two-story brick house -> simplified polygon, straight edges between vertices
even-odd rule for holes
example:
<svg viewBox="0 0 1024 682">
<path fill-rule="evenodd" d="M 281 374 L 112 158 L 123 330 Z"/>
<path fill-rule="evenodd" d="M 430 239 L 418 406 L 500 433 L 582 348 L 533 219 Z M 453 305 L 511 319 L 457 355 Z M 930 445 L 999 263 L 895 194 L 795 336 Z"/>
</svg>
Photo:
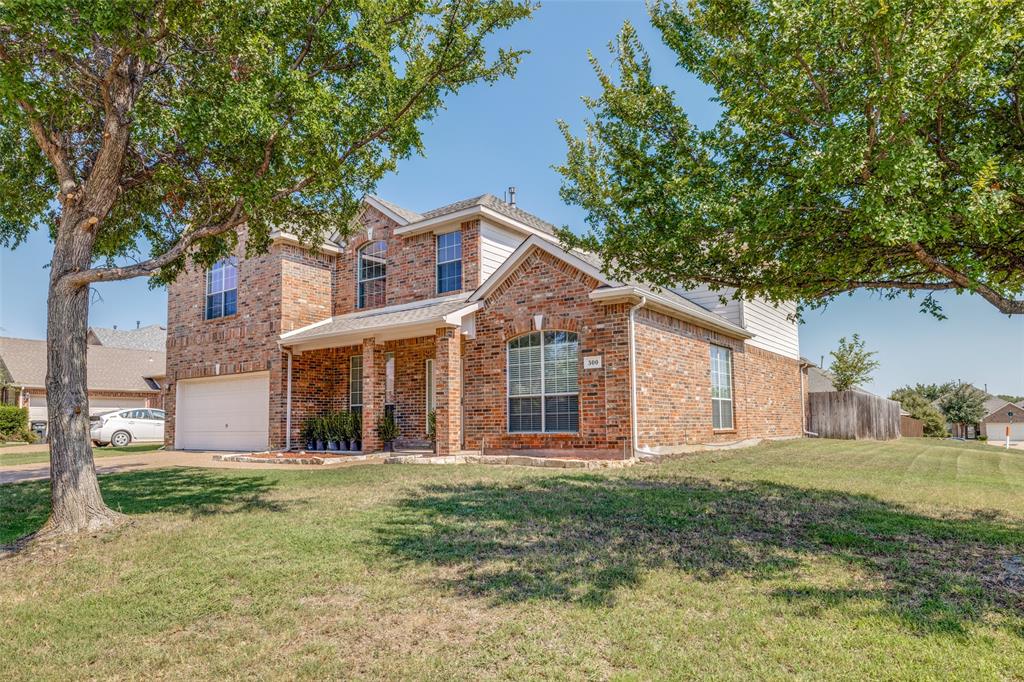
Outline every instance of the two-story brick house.
<svg viewBox="0 0 1024 682">
<path fill-rule="evenodd" d="M 720 294 L 704 289 L 679 293 L 607 278 L 595 256 L 562 250 L 549 223 L 488 194 L 419 214 L 370 196 L 364 201 L 359 230 L 345 243 L 328 243 L 312 251 L 285 233 L 276 233 L 267 255 L 223 261 L 209 271 L 185 273 L 169 289 L 166 399 L 168 444 L 183 449 L 258 450 L 299 447 L 301 425 L 310 416 L 349 408 L 362 411 L 365 452 L 381 448 L 374 426 L 385 410 L 394 410 L 404 445 L 426 445 L 428 412 L 436 412 L 438 455 L 461 450 L 575 451 L 590 457 L 623 457 L 634 447 L 660 449 L 695 443 L 802 435 L 803 378 L 793 306 L 776 307 L 760 302 L 719 301 Z"/>
</svg>

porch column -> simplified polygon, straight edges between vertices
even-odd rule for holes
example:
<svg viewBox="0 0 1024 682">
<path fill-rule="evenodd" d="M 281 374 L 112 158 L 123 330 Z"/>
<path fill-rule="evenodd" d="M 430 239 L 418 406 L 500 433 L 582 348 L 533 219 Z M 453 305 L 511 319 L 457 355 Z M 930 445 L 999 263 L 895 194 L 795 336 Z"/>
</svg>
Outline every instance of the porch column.
<svg viewBox="0 0 1024 682">
<path fill-rule="evenodd" d="M 462 417 L 461 412 L 461 335 L 458 329 L 440 328 L 436 330 L 435 395 L 437 455 L 448 455 L 461 450 Z"/>
<path fill-rule="evenodd" d="M 363 395 L 362 418 L 362 442 L 363 452 L 373 452 L 381 450 L 383 445 L 377 433 L 377 422 L 384 413 L 385 389 L 385 367 L 384 346 L 376 342 L 374 337 L 363 339 Z"/>
</svg>

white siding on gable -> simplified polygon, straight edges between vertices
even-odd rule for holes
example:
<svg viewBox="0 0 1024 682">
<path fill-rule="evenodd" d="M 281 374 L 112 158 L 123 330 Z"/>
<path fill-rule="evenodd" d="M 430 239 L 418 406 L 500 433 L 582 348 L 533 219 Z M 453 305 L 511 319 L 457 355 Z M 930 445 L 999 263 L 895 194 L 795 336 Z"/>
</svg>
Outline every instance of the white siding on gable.
<svg viewBox="0 0 1024 682">
<path fill-rule="evenodd" d="M 481 246 L 480 284 L 486 281 L 508 258 L 524 240 L 523 235 L 481 220 L 480 234 Z"/>
<path fill-rule="evenodd" d="M 713 292 L 706 284 L 690 290 L 676 289 L 678 293 L 693 302 L 719 315 L 733 323 L 742 326 L 743 322 L 742 317 L 741 302 L 731 298 L 735 290 L 730 288 L 724 288 Z M 726 303 L 720 302 L 722 297 L 727 299 Z"/>
<path fill-rule="evenodd" d="M 795 316 L 796 303 L 792 302 L 781 303 L 777 306 L 760 299 L 742 301 L 742 317 L 745 328 L 756 336 L 747 342 L 754 346 L 788 357 L 796 359 L 800 358 L 798 331 L 799 324 L 790 316 Z"/>
</svg>

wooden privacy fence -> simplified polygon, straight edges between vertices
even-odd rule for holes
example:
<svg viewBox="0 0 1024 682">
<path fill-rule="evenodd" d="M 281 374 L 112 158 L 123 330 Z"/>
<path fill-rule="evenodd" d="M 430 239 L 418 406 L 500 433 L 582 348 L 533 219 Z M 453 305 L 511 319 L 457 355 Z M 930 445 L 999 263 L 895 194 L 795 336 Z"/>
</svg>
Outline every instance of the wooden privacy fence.
<svg viewBox="0 0 1024 682">
<path fill-rule="evenodd" d="M 908 415 L 900 415 L 900 435 L 906 437 L 924 437 L 924 428 L 923 421 L 912 417 Z"/>
<path fill-rule="evenodd" d="M 808 394 L 809 431 L 816 433 L 822 438 L 887 440 L 900 438 L 900 406 L 898 402 L 869 394 L 853 391 L 842 392 L 816 392 Z"/>
</svg>

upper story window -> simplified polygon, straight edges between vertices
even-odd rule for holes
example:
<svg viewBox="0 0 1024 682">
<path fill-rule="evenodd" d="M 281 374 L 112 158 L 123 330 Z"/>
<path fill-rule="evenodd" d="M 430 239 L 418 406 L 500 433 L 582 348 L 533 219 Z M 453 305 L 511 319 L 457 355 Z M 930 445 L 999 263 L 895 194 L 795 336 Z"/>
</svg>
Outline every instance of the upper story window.
<svg viewBox="0 0 1024 682">
<path fill-rule="evenodd" d="M 546 331 L 527 334 L 516 338 L 508 343 L 508 427 L 510 432 L 575 432 L 579 431 L 578 338 L 575 333 L 564 331 Z"/>
<path fill-rule="evenodd" d="M 734 428 L 733 413 L 732 384 L 732 369 L 731 350 L 722 346 L 711 345 L 711 373 L 713 429 L 720 430 L 730 430 Z"/>
<path fill-rule="evenodd" d="M 384 240 L 365 244 L 358 252 L 358 295 L 357 308 L 382 306 L 386 303 L 387 244 Z"/>
<path fill-rule="evenodd" d="M 219 261 L 207 271 L 205 319 L 214 319 L 234 315 L 237 311 L 237 261 L 233 257 Z"/>
<path fill-rule="evenodd" d="M 461 231 L 455 231 L 437 235 L 437 294 L 462 290 L 462 252 Z"/>
</svg>

